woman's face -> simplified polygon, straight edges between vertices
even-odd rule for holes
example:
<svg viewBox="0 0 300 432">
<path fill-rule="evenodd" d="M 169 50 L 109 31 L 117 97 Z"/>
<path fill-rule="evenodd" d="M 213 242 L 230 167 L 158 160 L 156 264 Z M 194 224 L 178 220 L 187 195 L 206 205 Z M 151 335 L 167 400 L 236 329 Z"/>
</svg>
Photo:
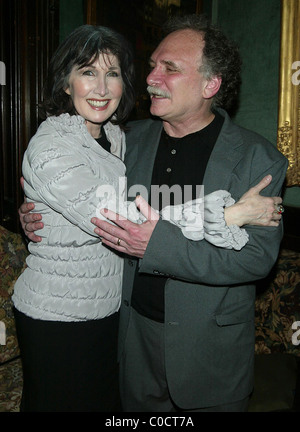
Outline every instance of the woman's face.
<svg viewBox="0 0 300 432">
<path fill-rule="evenodd" d="M 71 97 L 77 113 L 83 117 L 86 121 L 88 130 L 95 139 L 100 136 L 101 125 L 113 115 L 119 104 L 122 96 L 123 88 L 123 83 L 120 66 L 117 57 L 111 54 L 100 54 L 98 58 L 91 65 L 80 68 L 74 65 L 69 78 L 69 85 L 65 90 Z"/>
</svg>

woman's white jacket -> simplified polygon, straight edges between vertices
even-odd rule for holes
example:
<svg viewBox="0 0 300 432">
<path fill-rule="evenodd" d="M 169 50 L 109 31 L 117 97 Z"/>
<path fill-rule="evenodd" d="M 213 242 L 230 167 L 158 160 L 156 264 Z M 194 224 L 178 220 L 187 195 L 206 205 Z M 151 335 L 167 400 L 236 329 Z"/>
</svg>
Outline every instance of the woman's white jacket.
<svg viewBox="0 0 300 432">
<path fill-rule="evenodd" d="M 25 196 L 35 203 L 35 212 L 42 214 L 44 228 L 37 233 L 43 238 L 39 243 L 29 242 L 30 254 L 27 259 L 27 267 L 15 284 L 13 301 L 16 308 L 31 317 L 44 320 L 77 321 L 99 319 L 110 315 L 118 310 L 120 305 L 123 261 L 117 254 L 101 244 L 99 237 L 94 232 L 95 227 L 89 220 L 94 216 L 102 217 L 98 211 L 112 201 L 118 204 L 119 198 L 124 201 L 125 187 L 125 166 L 123 162 L 125 151 L 125 137 L 120 128 L 109 123 L 104 126 L 107 137 L 111 144 L 111 154 L 104 150 L 90 135 L 82 117 L 63 114 L 57 117 L 50 117 L 41 124 L 37 132 L 30 142 L 23 158 L 23 174 L 25 181 Z"/>
</svg>

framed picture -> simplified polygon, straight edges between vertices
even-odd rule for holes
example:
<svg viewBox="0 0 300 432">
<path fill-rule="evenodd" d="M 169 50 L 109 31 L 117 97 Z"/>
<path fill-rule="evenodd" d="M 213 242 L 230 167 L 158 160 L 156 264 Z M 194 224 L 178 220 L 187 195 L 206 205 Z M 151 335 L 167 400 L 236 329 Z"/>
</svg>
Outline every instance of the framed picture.
<svg viewBox="0 0 300 432">
<path fill-rule="evenodd" d="M 281 52 L 279 86 L 279 103 L 278 126 L 278 138 L 277 143 L 278 149 L 289 159 L 289 166 L 287 171 L 286 186 L 300 186 L 300 34 L 298 30 L 300 19 L 300 0 L 294 0 L 290 2 L 282 0 L 281 5 Z"/>
</svg>

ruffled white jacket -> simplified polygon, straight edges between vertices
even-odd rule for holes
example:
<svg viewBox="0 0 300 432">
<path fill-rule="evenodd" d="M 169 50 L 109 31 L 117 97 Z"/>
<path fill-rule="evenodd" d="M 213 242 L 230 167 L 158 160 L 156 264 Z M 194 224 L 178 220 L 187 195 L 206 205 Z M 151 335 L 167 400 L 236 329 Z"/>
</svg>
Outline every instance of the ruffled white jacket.
<svg viewBox="0 0 300 432">
<path fill-rule="evenodd" d="M 124 190 L 120 190 L 120 179 L 125 177 L 125 166 L 122 160 L 125 153 L 125 138 L 119 127 L 109 123 L 104 126 L 107 137 L 111 144 L 111 154 L 104 150 L 90 135 L 82 117 L 63 114 L 58 117 L 50 117 L 43 122 L 29 144 L 23 159 L 23 174 L 25 181 L 25 193 L 28 199 L 35 202 L 35 211 L 42 214 L 44 228 L 38 233 L 43 238 L 41 243 L 29 243 L 30 254 L 27 260 L 27 267 L 15 284 L 13 299 L 16 309 L 34 318 L 46 320 L 78 321 L 102 318 L 111 314 L 118 310 L 120 305 L 123 261 L 119 256 L 104 246 L 94 232 L 95 227 L 89 220 L 97 214 L 98 209 L 108 204 L 104 192 L 109 184 L 124 200 Z M 99 197 L 99 186 L 102 191 Z"/>
</svg>

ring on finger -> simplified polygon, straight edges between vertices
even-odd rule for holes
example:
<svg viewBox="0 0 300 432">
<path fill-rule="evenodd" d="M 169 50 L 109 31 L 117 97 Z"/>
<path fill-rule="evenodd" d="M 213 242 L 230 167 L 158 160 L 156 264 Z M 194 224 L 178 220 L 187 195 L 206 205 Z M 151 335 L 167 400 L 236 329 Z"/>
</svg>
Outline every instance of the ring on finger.
<svg viewBox="0 0 300 432">
<path fill-rule="evenodd" d="M 117 241 L 117 246 L 120 246 L 121 240 L 119 237 Z"/>
<path fill-rule="evenodd" d="M 275 213 L 280 214 L 282 214 L 284 211 L 284 207 L 280 204 L 276 204 L 275 207 Z"/>
</svg>

